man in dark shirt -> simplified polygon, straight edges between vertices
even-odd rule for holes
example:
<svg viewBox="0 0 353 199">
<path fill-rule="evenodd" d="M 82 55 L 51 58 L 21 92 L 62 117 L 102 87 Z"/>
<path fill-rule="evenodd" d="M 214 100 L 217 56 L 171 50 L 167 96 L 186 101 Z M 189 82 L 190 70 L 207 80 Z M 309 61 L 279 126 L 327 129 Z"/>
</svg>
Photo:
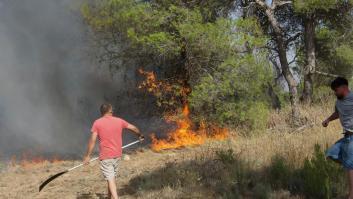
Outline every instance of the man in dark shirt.
<svg viewBox="0 0 353 199">
<path fill-rule="evenodd" d="M 348 83 L 347 79 L 339 77 L 332 82 L 331 87 L 335 93 L 337 100 L 335 106 L 335 111 L 321 124 L 326 128 L 330 122 L 337 119 L 340 119 L 340 122 L 343 128 L 344 137 L 337 141 L 332 147 L 328 149 L 327 154 L 326 152 L 327 157 L 337 162 L 341 163 L 348 173 L 350 186 L 349 197 L 348 199 L 353 199 L 353 93 L 349 90 Z"/>
</svg>

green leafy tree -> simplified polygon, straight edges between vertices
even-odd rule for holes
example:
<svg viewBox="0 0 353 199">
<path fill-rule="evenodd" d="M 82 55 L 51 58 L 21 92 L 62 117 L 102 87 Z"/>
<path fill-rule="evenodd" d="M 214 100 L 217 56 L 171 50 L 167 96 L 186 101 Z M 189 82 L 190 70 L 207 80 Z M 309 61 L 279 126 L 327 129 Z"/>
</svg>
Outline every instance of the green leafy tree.
<svg viewBox="0 0 353 199">
<path fill-rule="evenodd" d="M 336 76 L 329 73 L 351 76 L 351 65 L 349 52 L 350 52 L 352 17 L 351 0 L 287 0 L 273 0 L 269 1 L 261 0 L 242 0 L 240 4 L 243 12 L 243 17 L 256 16 L 262 26 L 264 31 L 270 38 L 267 46 L 270 52 L 270 59 L 275 67 L 284 78 L 288 85 L 292 110 L 292 120 L 294 125 L 300 125 L 302 121 L 298 109 L 298 83 L 295 78 L 303 73 L 303 93 L 301 98 L 305 102 L 311 102 L 314 82 L 319 83 L 321 79 L 313 74 L 328 75 L 329 77 Z M 288 58 L 288 54 L 295 54 L 294 58 L 291 62 Z M 322 29 L 330 34 L 317 34 Z M 323 68 L 327 68 L 323 72 L 318 71 Z"/>
<path fill-rule="evenodd" d="M 316 77 L 317 86 L 325 85 L 336 75 L 343 76 L 347 78 L 351 78 L 353 73 L 353 35 L 352 37 L 353 29 L 353 19 L 351 15 L 346 15 L 341 17 L 340 22 L 330 21 L 326 21 L 316 29 L 316 38 L 317 52 L 318 58 L 317 60 L 318 64 L 318 68 L 317 72 L 322 72 L 319 74 L 324 74 L 324 76 L 321 75 Z"/>
<path fill-rule="evenodd" d="M 102 1 L 96 1 L 83 7 L 83 15 L 97 37 L 97 41 L 101 46 L 109 62 L 118 63 L 124 60 L 136 60 L 139 65 L 146 66 L 153 65 L 158 67 L 158 72 L 163 81 L 171 84 L 178 81 L 178 88 L 182 87 L 191 88 L 190 100 L 186 97 L 179 102 L 184 104 L 189 100 L 199 118 L 230 125 L 233 119 L 236 124 L 248 124 L 254 126 L 259 123 L 249 120 L 253 116 L 257 116 L 256 108 L 261 107 L 264 113 L 268 111 L 268 101 L 265 96 L 266 88 L 271 82 L 271 71 L 266 58 L 266 52 L 260 49 L 267 43 L 267 37 L 262 33 L 262 29 L 254 18 L 236 19 L 229 17 L 229 13 L 233 6 L 232 1 L 223 0 L 219 1 L 143 1 L 138 2 L 133 0 L 106 0 Z M 203 107 L 211 108 L 206 111 L 202 111 Z M 252 101 L 251 105 L 243 101 Z M 261 121 L 266 121 L 266 118 L 261 118 Z M 206 93 L 217 93 L 212 95 Z M 225 103 L 220 103 L 223 99 Z"/>
<path fill-rule="evenodd" d="M 329 65 L 336 70 L 334 71 L 329 71 L 337 74 L 343 67 L 345 72 L 351 73 L 350 70 L 352 62 L 348 60 L 350 56 L 345 56 L 342 52 L 342 50 L 349 53 L 352 49 L 350 44 L 352 40 L 346 37 L 342 38 L 345 33 L 350 33 L 352 29 L 351 11 L 352 1 L 342 0 L 326 0 L 322 1 L 314 0 L 294 0 L 294 7 L 296 12 L 302 20 L 303 33 L 304 37 L 303 43 L 305 55 L 303 67 L 304 85 L 302 98 L 304 102 L 310 103 L 312 100 L 314 79 L 314 75 L 317 70 L 316 66 L 319 59 L 320 61 L 320 65 L 324 64 L 326 67 Z M 340 42 L 336 41 L 340 38 Z M 316 48 L 318 44 L 320 48 Z M 339 55 L 344 55 L 343 57 Z"/>
<path fill-rule="evenodd" d="M 291 5 L 293 1 L 288 1 L 274 0 L 270 1 L 260 0 L 243 0 L 240 4 L 244 14 L 244 18 L 255 16 L 261 25 L 265 34 L 270 38 L 267 44 L 270 54 L 270 59 L 277 70 L 287 83 L 289 92 L 291 109 L 291 125 L 295 126 L 299 126 L 302 122 L 298 106 L 298 83 L 295 77 L 295 68 L 291 67 L 292 62 L 287 55 L 291 49 L 297 38 L 297 34 L 293 34 L 297 31 L 296 21 L 297 19 L 293 13 Z"/>
<path fill-rule="evenodd" d="M 266 60 L 265 57 L 258 59 L 250 55 L 245 56 L 231 58 L 220 65 L 212 75 L 202 77 L 200 83 L 194 87 L 190 100 L 191 100 L 191 104 L 195 109 L 196 113 L 201 113 L 199 114 L 201 120 L 205 119 L 216 123 L 234 126 L 243 126 L 250 127 L 254 129 L 260 129 L 265 127 L 268 113 L 268 97 L 264 92 L 266 84 L 263 84 L 272 81 L 270 66 L 266 69 L 263 64 Z"/>
</svg>

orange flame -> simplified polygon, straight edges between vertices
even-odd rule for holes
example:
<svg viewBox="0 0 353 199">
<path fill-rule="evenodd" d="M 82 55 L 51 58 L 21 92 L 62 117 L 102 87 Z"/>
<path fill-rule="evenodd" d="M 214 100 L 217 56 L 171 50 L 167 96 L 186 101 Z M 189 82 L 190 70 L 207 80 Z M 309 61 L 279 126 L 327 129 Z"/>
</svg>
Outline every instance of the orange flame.
<svg viewBox="0 0 353 199">
<path fill-rule="evenodd" d="M 181 112 L 182 113 L 181 117 L 177 117 L 178 114 L 174 111 L 168 115 L 164 115 L 167 122 L 175 122 L 178 127 L 174 130 L 168 133 L 167 138 L 163 139 L 159 139 L 153 134 L 151 135 L 152 141 L 151 148 L 155 151 L 159 151 L 167 149 L 172 149 L 184 147 L 189 146 L 195 146 L 203 144 L 206 140 L 211 139 L 222 140 L 227 138 L 229 134 L 228 129 L 220 128 L 215 125 L 208 125 L 202 122 L 198 130 L 194 131 L 194 125 L 191 120 L 189 116 L 190 112 L 189 107 L 186 102 Z M 156 96 L 158 96 L 163 92 L 173 93 L 173 85 L 168 82 L 164 81 L 157 80 L 156 76 L 154 72 L 150 72 L 139 69 L 140 74 L 144 75 L 147 79 L 140 84 L 139 88 L 145 88 L 149 92 Z M 190 92 L 190 88 L 184 87 L 178 90 L 179 94 L 185 98 Z M 175 99 L 175 97 L 170 99 Z"/>
<path fill-rule="evenodd" d="M 10 165 L 13 167 L 18 165 L 24 168 L 30 168 L 37 165 L 41 165 L 49 163 L 57 163 L 63 161 L 58 158 L 60 157 L 55 156 L 51 158 L 45 158 L 41 156 L 32 156 L 27 152 L 23 152 L 22 155 L 23 156 L 19 158 L 14 155 L 11 158 Z"/>
<path fill-rule="evenodd" d="M 170 85 L 166 82 L 158 81 L 154 72 L 150 72 L 139 69 L 139 73 L 145 76 L 146 78 L 146 80 L 142 82 L 139 86 L 140 89 L 145 88 L 146 88 L 148 92 L 155 94 L 160 91 L 163 90 L 164 92 L 168 92 L 172 91 L 172 86 Z"/>
<path fill-rule="evenodd" d="M 188 105 L 185 105 L 182 112 L 182 118 L 175 121 L 177 124 L 177 129 L 168 133 L 168 137 L 165 139 L 158 139 L 153 133 L 151 137 L 152 139 L 152 143 L 151 148 L 155 151 L 159 151 L 167 149 L 172 149 L 184 147 L 189 146 L 195 146 L 203 144 L 206 140 L 210 139 L 223 140 L 227 138 L 229 133 L 227 129 L 214 126 L 212 129 L 207 129 L 203 123 L 198 131 L 192 131 L 193 124 L 189 117 L 189 109 Z"/>
</svg>

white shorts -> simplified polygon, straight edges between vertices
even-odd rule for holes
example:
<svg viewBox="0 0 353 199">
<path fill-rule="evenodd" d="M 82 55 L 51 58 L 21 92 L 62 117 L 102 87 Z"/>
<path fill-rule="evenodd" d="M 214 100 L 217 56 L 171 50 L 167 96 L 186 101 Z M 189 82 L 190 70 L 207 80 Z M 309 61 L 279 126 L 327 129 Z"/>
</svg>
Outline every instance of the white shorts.
<svg viewBox="0 0 353 199">
<path fill-rule="evenodd" d="M 114 159 L 109 159 L 101 160 L 100 163 L 100 168 L 102 172 L 104 179 L 108 180 L 116 177 L 117 172 L 118 164 L 120 160 L 120 158 L 112 158 Z"/>
</svg>

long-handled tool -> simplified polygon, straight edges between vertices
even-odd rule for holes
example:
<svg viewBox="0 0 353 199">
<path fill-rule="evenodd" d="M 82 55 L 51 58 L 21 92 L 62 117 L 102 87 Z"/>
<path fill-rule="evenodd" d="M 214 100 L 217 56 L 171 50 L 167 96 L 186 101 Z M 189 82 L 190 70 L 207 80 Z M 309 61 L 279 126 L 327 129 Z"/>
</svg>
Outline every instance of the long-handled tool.
<svg viewBox="0 0 353 199">
<path fill-rule="evenodd" d="M 57 178 L 58 177 L 68 172 L 78 168 L 84 165 L 83 163 L 82 163 L 78 165 L 61 172 L 58 173 L 50 177 L 39 186 L 39 192 L 50 182 Z M 137 140 L 122 147 L 123 149 L 135 144 L 139 143 L 140 141 L 141 140 Z M 92 158 L 89 162 L 92 162 L 98 159 L 100 157 L 94 157 L 96 158 Z"/>
</svg>

